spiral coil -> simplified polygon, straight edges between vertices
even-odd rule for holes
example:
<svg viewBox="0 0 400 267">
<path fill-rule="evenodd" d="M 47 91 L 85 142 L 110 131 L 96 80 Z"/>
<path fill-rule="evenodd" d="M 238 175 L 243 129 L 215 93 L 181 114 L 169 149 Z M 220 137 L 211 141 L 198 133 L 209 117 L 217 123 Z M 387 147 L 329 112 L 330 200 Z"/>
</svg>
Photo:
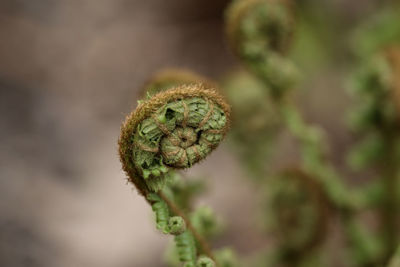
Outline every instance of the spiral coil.
<svg viewBox="0 0 400 267">
<path fill-rule="evenodd" d="M 311 249 L 318 245 L 326 237 L 328 223 L 326 219 L 329 211 L 329 204 L 321 185 L 300 169 L 289 169 L 280 175 L 270 189 L 269 203 L 273 217 L 273 227 L 279 235 L 282 245 L 284 248 L 297 253 Z"/>
<path fill-rule="evenodd" d="M 294 18 L 291 6 L 289 1 L 279 0 L 236 0 L 228 9 L 226 15 L 226 34 L 229 42 L 234 52 L 243 63 L 269 86 L 273 95 L 278 96 L 282 95 L 286 90 L 294 86 L 297 80 L 298 73 L 292 62 L 283 56 L 287 51 L 292 41 L 294 25 Z"/>
<path fill-rule="evenodd" d="M 119 149 L 121 161 L 130 181 L 134 183 L 140 192 L 145 195 L 147 191 L 156 192 L 164 187 L 168 179 L 168 171 L 172 169 L 181 169 L 188 168 L 206 157 L 221 142 L 229 127 L 230 108 L 222 96 L 212 89 L 205 89 L 202 85 L 194 84 L 176 87 L 159 93 L 147 100 L 142 102 L 135 111 L 128 116 L 122 127 L 119 142 Z"/>
</svg>

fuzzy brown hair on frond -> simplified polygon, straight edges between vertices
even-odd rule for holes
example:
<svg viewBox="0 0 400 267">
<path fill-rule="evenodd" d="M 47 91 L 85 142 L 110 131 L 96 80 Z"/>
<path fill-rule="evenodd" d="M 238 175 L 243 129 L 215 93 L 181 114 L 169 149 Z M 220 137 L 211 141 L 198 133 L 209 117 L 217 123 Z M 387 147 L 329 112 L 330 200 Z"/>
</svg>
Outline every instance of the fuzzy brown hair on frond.
<svg viewBox="0 0 400 267">
<path fill-rule="evenodd" d="M 181 68 L 167 68 L 161 70 L 157 72 L 146 82 L 142 92 L 142 98 L 150 97 L 161 91 L 163 91 L 177 86 L 184 85 L 197 84 L 201 83 L 205 88 L 217 88 L 217 83 L 199 74 L 189 70 Z"/>
<path fill-rule="evenodd" d="M 141 194 L 145 195 L 149 192 L 156 192 L 162 189 L 168 180 L 168 172 L 173 169 L 185 169 L 205 158 L 222 140 L 230 127 L 230 107 L 222 96 L 214 89 L 206 88 L 200 84 L 192 84 L 175 87 L 158 93 L 148 99 L 140 102 L 139 106 L 127 117 L 121 128 L 121 134 L 119 140 L 119 153 L 123 168 L 128 176 L 129 181 L 133 183 Z"/>
</svg>

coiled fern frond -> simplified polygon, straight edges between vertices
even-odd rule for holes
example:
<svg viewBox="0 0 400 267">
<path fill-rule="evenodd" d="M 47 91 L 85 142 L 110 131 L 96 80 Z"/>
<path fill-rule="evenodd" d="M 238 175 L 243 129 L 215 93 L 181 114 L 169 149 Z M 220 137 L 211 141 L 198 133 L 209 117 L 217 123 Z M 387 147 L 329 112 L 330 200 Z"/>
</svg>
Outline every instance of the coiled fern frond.
<svg viewBox="0 0 400 267">
<path fill-rule="evenodd" d="M 228 40 L 234 52 L 243 63 L 253 72 L 269 85 L 272 94 L 280 96 L 288 89 L 294 86 L 298 76 L 297 71 L 292 62 L 283 56 L 290 46 L 293 34 L 294 18 L 292 10 L 289 1 L 279 0 L 237 0 L 232 2 L 226 13 L 226 32 Z"/>
<path fill-rule="evenodd" d="M 303 171 L 299 169 L 288 169 L 279 175 L 269 186 L 269 206 L 271 210 L 271 216 L 272 226 L 278 235 L 282 248 L 291 252 L 299 255 L 314 248 L 322 242 L 327 233 L 328 222 L 327 219 L 329 215 L 330 205 L 322 187 L 319 182 Z"/>
<path fill-rule="evenodd" d="M 221 95 L 212 89 L 206 89 L 200 85 L 195 84 L 176 87 L 159 93 L 140 103 L 136 110 L 129 115 L 122 126 L 119 141 L 119 152 L 123 167 L 130 180 L 144 196 L 148 192 L 156 192 L 163 188 L 167 180 L 166 174 L 169 170 L 188 168 L 203 159 L 214 149 L 218 146 L 228 130 L 230 121 L 230 108 Z"/>
</svg>

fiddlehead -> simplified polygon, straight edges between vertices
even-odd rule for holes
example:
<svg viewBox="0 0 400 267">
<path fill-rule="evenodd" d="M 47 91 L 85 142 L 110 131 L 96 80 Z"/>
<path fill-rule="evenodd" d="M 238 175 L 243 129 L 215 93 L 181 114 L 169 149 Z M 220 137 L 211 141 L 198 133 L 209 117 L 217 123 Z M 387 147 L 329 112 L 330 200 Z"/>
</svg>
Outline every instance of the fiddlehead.
<svg viewBox="0 0 400 267">
<path fill-rule="evenodd" d="M 288 99 L 283 97 L 288 89 L 294 87 L 297 74 L 292 63 L 284 54 L 291 42 L 294 25 L 292 8 L 289 1 L 273 0 L 262 0 L 242 1 L 238 0 L 233 2 L 228 10 L 226 18 L 226 25 L 228 38 L 235 52 L 248 68 L 264 82 L 279 110 L 280 117 L 290 132 L 300 143 L 303 163 L 303 167 L 313 175 L 321 179 L 325 187 L 330 189 L 328 194 L 339 207 L 353 208 L 352 202 L 347 195 L 347 190 L 338 180 L 338 176 L 333 167 L 326 160 L 323 150 L 324 146 L 320 129 L 307 125 L 297 109 Z"/>
<path fill-rule="evenodd" d="M 135 111 L 130 114 L 122 126 L 119 141 L 119 149 L 121 162 L 130 182 L 134 184 L 140 193 L 146 197 L 156 215 L 157 228 L 165 233 L 174 234 L 180 260 L 188 267 L 196 264 L 197 253 L 196 242 L 204 253 L 213 258 L 210 250 L 201 235 L 200 236 L 182 210 L 161 192 L 167 183 L 173 180 L 172 170 L 188 168 L 206 157 L 219 143 L 225 135 L 229 126 L 230 108 L 223 98 L 214 89 L 205 89 L 201 84 L 191 84 L 163 90 L 150 98 L 141 102 Z M 171 218 L 171 214 L 178 215 Z"/>
<path fill-rule="evenodd" d="M 186 229 L 186 223 L 182 217 L 178 216 L 175 216 L 170 218 L 168 224 L 170 233 L 174 235 L 179 235 L 183 233 Z"/>
<path fill-rule="evenodd" d="M 251 1 L 242 1 L 238 0 L 233 2 L 227 13 L 226 20 L 228 38 L 235 52 L 249 68 L 256 75 L 264 82 L 278 108 L 279 116 L 289 131 L 300 143 L 303 163 L 305 169 L 322 180 L 324 187 L 329 188 L 329 196 L 341 208 L 351 208 L 355 206 L 347 195 L 347 191 L 344 185 L 340 183 L 335 170 L 326 160 L 322 132 L 319 128 L 308 125 L 290 100 L 282 97 L 287 89 L 294 87 L 296 75 L 292 64 L 290 60 L 285 57 L 284 52 L 291 42 L 294 24 L 292 9 L 288 1 L 257 0 Z M 272 60 L 276 55 L 285 64 L 278 64 Z"/>
<path fill-rule="evenodd" d="M 281 247 L 286 252 L 283 254 L 290 254 L 291 258 L 297 258 L 319 245 L 324 239 L 327 233 L 328 221 L 327 221 L 330 211 L 330 205 L 322 187 L 317 181 L 300 169 L 289 169 L 274 179 L 274 182 L 269 184 L 269 188 L 268 207 L 271 212 L 272 227 L 278 235 Z"/>
<path fill-rule="evenodd" d="M 146 195 L 147 192 L 156 192 L 163 188 L 167 180 L 166 173 L 172 169 L 181 169 L 188 168 L 206 157 L 220 142 L 226 133 L 229 126 L 230 109 L 222 97 L 215 91 L 211 89 L 206 89 L 198 85 L 191 85 L 174 88 L 158 93 L 148 100 L 141 103 L 136 110 L 128 116 L 122 127 L 119 142 L 119 151 L 123 167 L 130 180 L 142 194 Z"/>
<path fill-rule="evenodd" d="M 280 96 L 294 85 L 298 76 L 297 71 L 292 62 L 286 59 L 283 55 L 287 50 L 291 42 L 293 33 L 293 13 L 289 1 L 279 0 L 238 0 L 233 1 L 226 14 L 226 32 L 228 40 L 234 52 L 250 70 L 254 73 L 270 86 L 271 92 L 274 96 Z"/>
</svg>

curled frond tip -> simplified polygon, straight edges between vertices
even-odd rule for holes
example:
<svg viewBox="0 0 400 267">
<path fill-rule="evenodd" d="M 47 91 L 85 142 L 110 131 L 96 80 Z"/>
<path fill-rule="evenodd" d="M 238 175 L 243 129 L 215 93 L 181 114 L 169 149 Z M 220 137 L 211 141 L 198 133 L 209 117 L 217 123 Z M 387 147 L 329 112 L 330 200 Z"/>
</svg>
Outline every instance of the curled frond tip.
<svg viewBox="0 0 400 267">
<path fill-rule="evenodd" d="M 215 90 L 206 88 L 199 84 L 192 84 L 180 86 L 157 93 L 149 99 L 142 102 L 126 119 L 121 128 L 121 134 L 119 140 L 119 153 L 123 167 L 131 182 L 135 184 L 140 193 L 155 192 L 162 189 L 168 178 L 169 169 L 181 169 L 188 168 L 206 157 L 223 139 L 230 125 L 230 108 L 223 97 Z"/>
</svg>

